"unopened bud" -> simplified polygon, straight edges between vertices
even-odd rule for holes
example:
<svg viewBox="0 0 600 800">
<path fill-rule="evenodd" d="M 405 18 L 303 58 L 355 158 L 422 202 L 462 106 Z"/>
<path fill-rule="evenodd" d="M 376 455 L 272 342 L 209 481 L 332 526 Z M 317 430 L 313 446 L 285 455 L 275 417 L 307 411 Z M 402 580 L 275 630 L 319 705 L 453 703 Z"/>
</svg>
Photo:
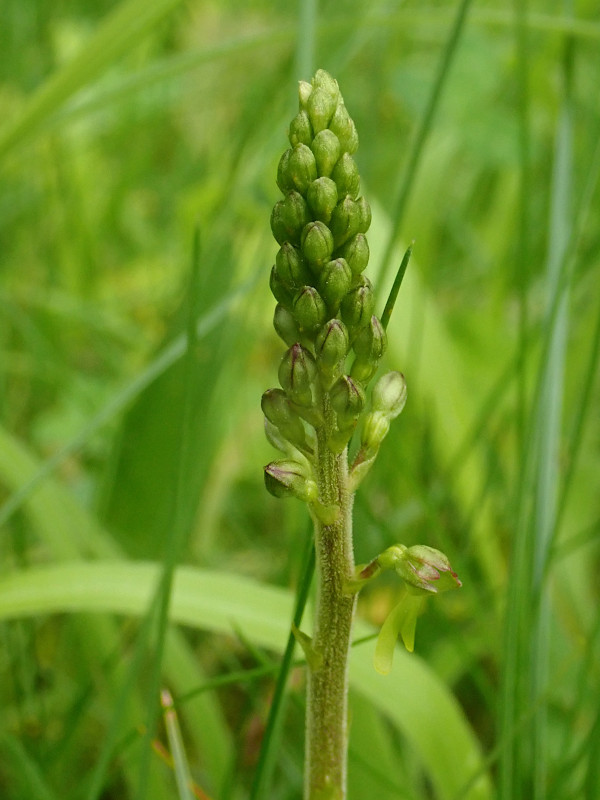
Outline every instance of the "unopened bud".
<svg viewBox="0 0 600 800">
<path fill-rule="evenodd" d="M 328 227 L 322 221 L 315 221 L 307 224 L 303 230 L 301 236 L 301 243 L 302 251 L 305 257 L 314 271 L 318 272 L 323 265 L 329 261 L 333 250 L 333 237 Z"/>
<path fill-rule="evenodd" d="M 300 193 L 304 195 L 310 183 L 317 178 L 317 171 L 315 158 L 311 148 L 303 144 L 299 144 L 293 147 L 286 165 L 286 172 L 284 179 L 286 182 L 291 181 L 294 186 Z"/>
<path fill-rule="evenodd" d="M 330 392 L 330 400 L 332 407 L 336 413 L 340 427 L 344 427 L 354 421 L 363 410 L 365 403 L 365 393 L 361 386 L 354 381 L 350 376 L 344 375 L 336 382 Z"/>
<path fill-rule="evenodd" d="M 301 80 L 298 87 L 300 108 L 302 109 L 306 109 L 307 103 L 313 89 L 311 83 Z"/>
<path fill-rule="evenodd" d="M 363 233 L 358 233 L 344 244 L 339 252 L 344 257 L 351 269 L 354 275 L 358 275 L 362 273 L 367 266 L 370 254 L 367 239 Z"/>
<path fill-rule="evenodd" d="M 312 80 L 312 83 L 315 88 L 319 88 L 325 90 L 335 101 L 337 104 L 339 97 L 339 88 L 337 80 L 332 77 L 326 70 L 318 69 L 315 74 Z"/>
<path fill-rule="evenodd" d="M 278 274 L 275 264 L 272 268 L 270 275 L 270 288 L 275 298 L 281 305 L 287 309 L 291 309 L 293 301 L 294 291 L 282 281 Z"/>
<path fill-rule="evenodd" d="M 315 135 L 326 128 L 327 128 L 336 108 L 337 100 L 328 90 L 317 86 L 311 92 L 306 102 L 306 107 Z"/>
<path fill-rule="evenodd" d="M 279 368 L 278 375 L 280 383 L 290 400 L 300 406 L 308 407 L 313 405 L 314 395 L 314 385 L 317 375 L 316 363 L 311 353 L 299 344 L 295 343 L 286 352 L 283 357 Z"/>
<path fill-rule="evenodd" d="M 397 574 L 411 586 L 429 593 L 439 593 L 460 587 L 462 584 L 457 575 L 453 570 L 447 557 L 443 552 L 424 545 L 417 545 L 404 550 L 403 558 L 398 561 L 395 567 Z"/>
<path fill-rule="evenodd" d="M 323 129 L 315 136 L 311 146 L 312 151 L 315 157 L 318 175 L 328 177 L 330 176 L 340 156 L 341 151 L 340 142 L 333 132 L 327 129 Z"/>
<path fill-rule="evenodd" d="M 300 331 L 294 317 L 293 313 L 278 302 L 275 309 L 273 321 L 274 327 L 276 332 L 285 343 L 286 345 L 290 346 L 299 341 L 301 337 Z"/>
<path fill-rule="evenodd" d="M 360 186 L 360 178 L 357 164 L 349 153 L 345 152 L 341 156 L 335 165 L 331 174 L 332 179 L 335 181 L 339 196 L 343 197 L 346 195 L 356 198 L 359 192 Z"/>
<path fill-rule="evenodd" d="M 335 312 L 337 311 L 343 298 L 348 292 L 350 288 L 352 279 L 352 273 L 344 258 L 339 258 L 328 262 L 323 268 L 318 277 L 318 284 L 321 295 L 330 309 Z"/>
<path fill-rule="evenodd" d="M 312 338 L 323 324 L 327 317 L 327 310 L 324 302 L 315 288 L 311 286 L 305 286 L 295 295 L 293 306 L 293 314 L 300 330 Z"/>
<path fill-rule="evenodd" d="M 310 145 L 313 138 L 313 133 L 311 124 L 306 110 L 302 109 L 292 121 L 289 130 L 289 139 L 290 143 L 293 147 L 299 144 Z"/>
<path fill-rule="evenodd" d="M 290 191 L 283 200 L 276 202 L 271 215 L 271 228 L 274 236 L 279 244 L 288 241 L 294 244 L 299 244 L 302 231 L 311 218 L 307 203 L 300 193 L 296 191 Z"/>
<path fill-rule="evenodd" d="M 407 388 L 405 378 L 400 372 L 392 371 L 381 376 L 373 386 L 372 395 L 372 407 L 374 411 L 379 411 L 387 415 L 389 419 L 393 419 L 399 415 L 403 409 L 406 402 L 407 394 Z"/>
<path fill-rule="evenodd" d="M 368 361 L 377 362 L 383 355 L 387 346 L 387 335 L 379 319 L 373 314 L 368 324 L 362 328 L 353 341 L 353 350 L 359 356 Z"/>
<path fill-rule="evenodd" d="M 317 360 L 317 364 L 326 388 L 330 386 L 341 374 L 349 346 L 349 340 L 346 327 L 341 320 L 331 319 L 323 326 L 317 335 L 315 342 L 315 352 Z"/>
<path fill-rule="evenodd" d="M 352 237 L 359 232 L 362 220 L 362 213 L 358 201 L 353 200 L 348 194 L 343 199 L 339 201 L 332 213 L 331 219 L 329 225 L 334 238 L 335 248 L 339 247 Z"/>
<path fill-rule="evenodd" d="M 333 131 L 339 139 L 342 151 L 351 154 L 355 153 L 358 147 L 358 136 L 354 122 L 350 117 L 343 102 L 341 100 L 337 106 L 329 123 L 329 129 Z"/>
<path fill-rule="evenodd" d="M 371 283 L 367 277 L 361 276 L 361 283 L 349 291 L 342 301 L 341 306 L 342 317 L 347 326 L 352 334 L 354 332 L 368 324 L 373 313 L 375 303 L 373 291 Z"/>
<path fill-rule="evenodd" d="M 359 233 L 366 233 L 370 226 L 372 218 L 372 215 L 369 203 L 367 201 L 364 197 L 360 197 L 357 202 L 358 206 L 360 222 L 359 223 Z"/>
<path fill-rule="evenodd" d="M 285 392 L 280 389 L 270 389 L 263 394 L 261 402 L 262 411 L 269 422 L 277 427 L 284 438 L 299 449 L 306 452 L 307 448 L 306 433 L 303 423 L 291 407 L 289 400 Z"/>
<path fill-rule="evenodd" d="M 280 190 L 285 194 L 290 191 L 296 188 L 289 172 L 289 159 L 292 152 L 292 148 L 288 148 L 282 155 L 278 164 L 276 182 Z"/>
<path fill-rule="evenodd" d="M 316 483 L 306 475 L 301 463 L 291 460 L 274 461 L 264 467 L 265 486 L 270 493 L 278 498 L 295 497 L 309 503 L 316 499 L 318 495 Z"/>
<path fill-rule="evenodd" d="M 354 361 L 350 370 L 350 374 L 354 380 L 366 386 L 376 372 L 378 367 L 378 363 L 377 361 L 358 356 Z"/>
<path fill-rule="evenodd" d="M 276 257 L 276 267 L 277 273 L 282 282 L 291 288 L 296 289 L 310 282 L 310 273 L 304 258 L 299 248 L 293 246 L 290 242 L 286 241 L 281 246 Z"/>
<path fill-rule="evenodd" d="M 361 438 L 361 444 L 367 453 L 376 453 L 385 437 L 389 431 L 390 425 L 388 417 L 381 412 L 376 411 L 368 413 L 365 418 Z"/>
<path fill-rule="evenodd" d="M 337 187 L 334 181 L 327 177 L 321 177 L 311 183 L 308 188 L 306 197 L 309 207 L 313 214 L 316 220 L 320 220 L 327 224 L 336 205 L 338 200 L 338 194 Z"/>
</svg>

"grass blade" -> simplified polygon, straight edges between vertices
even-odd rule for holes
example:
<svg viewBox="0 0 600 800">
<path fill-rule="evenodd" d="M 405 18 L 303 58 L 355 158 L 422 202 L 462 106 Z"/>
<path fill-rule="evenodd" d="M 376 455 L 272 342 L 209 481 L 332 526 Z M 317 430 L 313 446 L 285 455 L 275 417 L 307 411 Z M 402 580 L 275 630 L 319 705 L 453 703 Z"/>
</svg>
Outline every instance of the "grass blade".
<svg viewBox="0 0 600 800">
<path fill-rule="evenodd" d="M 461 0 L 441 57 L 437 72 L 426 107 L 413 140 L 399 195 L 390 214 L 392 225 L 383 254 L 381 272 L 378 280 L 383 283 L 390 267 L 397 235 L 401 228 L 405 210 L 413 187 L 419 165 L 434 119 L 459 41 L 463 31 L 469 9 L 471 4 L 471 0 Z"/>
</svg>

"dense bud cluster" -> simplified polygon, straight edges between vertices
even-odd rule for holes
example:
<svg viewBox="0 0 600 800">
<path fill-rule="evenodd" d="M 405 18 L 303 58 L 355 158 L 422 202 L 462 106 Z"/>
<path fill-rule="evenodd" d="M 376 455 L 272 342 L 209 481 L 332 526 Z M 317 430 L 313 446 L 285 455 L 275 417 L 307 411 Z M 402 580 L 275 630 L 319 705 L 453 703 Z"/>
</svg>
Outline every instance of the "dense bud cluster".
<svg viewBox="0 0 600 800">
<path fill-rule="evenodd" d="M 289 126 L 289 147 L 283 154 L 277 167 L 277 184 L 283 195 L 276 203 L 271 214 L 271 230 L 280 247 L 271 271 L 270 286 L 277 303 L 273 321 L 275 330 L 287 347 L 277 374 L 281 388 L 267 391 L 262 399 L 268 437 L 288 458 L 267 467 L 267 486 L 274 494 L 299 496 L 298 482 L 313 479 L 315 428 L 325 429 L 327 446 L 333 454 L 343 453 L 366 407 L 366 387 L 376 372 L 387 345 L 386 331 L 375 313 L 373 286 L 364 273 L 370 258 L 366 235 L 372 218 L 369 204 L 360 194 L 360 175 L 353 156 L 358 147 L 358 134 L 335 81 L 325 70 L 318 70 L 311 83 L 299 82 L 299 110 Z M 375 429 L 366 438 L 384 437 L 391 416 L 374 409 L 366 417 L 366 427 Z M 376 448 L 370 445 L 368 454 L 362 449 L 354 483 L 366 470 L 364 460 L 372 461 Z M 291 474 L 290 457 L 298 460 Z"/>
<path fill-rule="evenodd" d="M 270 226 L 280 248 L 271 272 L 270 285 L 277 302 L 273 327 L 288 347 L 279 369 L 280 390 L 270 390 L 262 401 L 266 417 L 292 445 L 306 453 L 301 420 L 312 424 L 321 419 L 319 408 L 328 393 L 336 419 L 328 442 L 333 452 L 342 452 L 352 434 L 365 404 L 365 389 L 386 349 L 386 334 L 374 311 L 375 304 L 371 282 L 363 274 L 370 258 L 366 234 L 372 218 L 368 202 L 360 195 L 360 176 L 353 156 L 358 146 L 357 130 L 347 111 L 336 81 L 326 71 L 318 70 L 311 83 L 299 83 L 299 110 L 289 127 L 289 146 L 278 164 L 277 185 L 284 196 L 274 205 Z M 353 353 L 355 357 L 349 370 L 346 362 Z M 278 472 L 271 470 L 269 484 Z"/>
</svg>

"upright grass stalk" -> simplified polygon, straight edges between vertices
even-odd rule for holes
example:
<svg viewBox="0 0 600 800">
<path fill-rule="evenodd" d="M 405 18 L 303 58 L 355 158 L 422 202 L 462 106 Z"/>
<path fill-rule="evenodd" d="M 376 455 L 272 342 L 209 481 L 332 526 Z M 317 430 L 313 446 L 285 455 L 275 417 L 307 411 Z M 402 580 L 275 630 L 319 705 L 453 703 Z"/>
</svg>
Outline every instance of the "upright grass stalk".
<svg viewBox="0 0 600 800">
<path fill-rule="evenodd" d="M 364 274 L 370 256 L 366 235 L 371 219 L 370 206 L 360 194 L 360 178 L 353 154 L 358 146 L 358 136 L 335 80 L 323 70 L 318 70 L 311 83 L 299 82 L 300 108 L 289 129 L 290 148 L 281 156 L 276 181 L 284 197 L 274 205 L 270 226 L 280 247 L 271 274 L 270 287 L 278 303 L 274 315 L 274 328 L 287 347 L 278 372 L 281 387 L 265 391 L 262 401 L 267 438 L 286 457 L 265 466 L 266 488 L 277 497 L 297 497 L 308 505 L 314 523 L 317 587 L 314 640 L 293 628 L 307 659 L 308 669 L 304 800 L 343 800 L 346 796 L 348 733 L 348 665 L 356 592 L 385 569 L 394 569 L 410 588 L 383 627 L 376 653 L 376 667 L 387 672 L 399 631 L 409 649 L 413 647 L 415 622 L 424 595 L 461 585 L 444 555 L 428 547 L 395 545 L 365 565 L 354 567 L 352 531 L 353 494 L 375 460 L 392 421 L 402 410 L 407 396 L 403 375 L 394 371 L 380 377 L 373 388 L 368 413 L 366 390 L 387 347 L 386 327 L 409 255 L 405 257 L 381 321 L 374 313 L 375 302 L 372 284 Z M 357 454 L 350 461 L 347 447 L 361 417 L 363 425 Z M 346 362 L 352 351 L 355 359 L 347 371 Z"/>
<path fill-rule="evenodd" d="M 383 283 L 391 267 L 392 255 L 410 197 L 421 160 L 433 123 L 459 42 L 466 23 L 472 0 L 460 0 L 452 26 L 439 62 L 433 85 L 417 130 L 414 135 L 401 185 L 390 215 L 393 225 L 383 254 L 380 282 Z"/>
<path fill-rule="evenodd" d="M 551 612 L 548 579 L 552 539 L 555 532 L 558 514 L 560 441 L 571 265 L 566 256 L 573 237 L 573 216 L 571 204 L 572 142 L 571 100 L 570 86 L 572 51 L 567 45 L 564 64 L 565 92 L 556 132 L 546 273 L 547 311 L 543 332 L 544 344 L 527 438 L 524 443 L 524 455 L 518 502 L 518 517 L 509 590 L 501 716 L 505 741 L 500 773 L 500 797 L 508 800 L 530 787 L 531 796 L 539 800 L 549 795 L 549 754 L 547 701 L 542 701 L 550 683 Z M 528 760 L 523 759 L 522 737 L 515 736 L 523 714 L 533 710 L 531 724 L 523 728 L 528 734 Z"/>
</svg>

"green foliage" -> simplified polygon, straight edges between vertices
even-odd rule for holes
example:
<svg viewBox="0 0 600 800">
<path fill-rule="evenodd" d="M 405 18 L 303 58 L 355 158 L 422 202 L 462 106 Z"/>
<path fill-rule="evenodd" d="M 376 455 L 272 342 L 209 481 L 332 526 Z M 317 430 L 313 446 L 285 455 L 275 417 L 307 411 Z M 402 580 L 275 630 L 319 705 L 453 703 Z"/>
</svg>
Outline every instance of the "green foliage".
<svg viewBox="0 0 600 800">
<path fill-rule="evenodd" d="M 154 677 L 170 689 L 183 733 L 176 766 L 215 800 L 249 797 L 269 701 L 288 634 L 307 541 L 304 508 L 265 496 L 260 467 L 271 458 L 257 399 L 273 379 L 273 365 L 282 348 L 273 332 L 268 276 L 276 255 L 266 221 L 280 195 L 273 180 L 297 82 L 322 66 L 338 78 L 361 139 L 358 151 L 347 119 L 335 119 L 335 135 L 349 147 L 343 164 L 313 183 L 306 199 L 312 219 L 330 224 L 340 184 L 355 203 L 357 166 L 372 209 L 368 246 L 360 233 L 324 260 L 318 290 L 330 305 L 367 266 L 378 298 L 386 298 L 408 242 L 414 241 L 412 258 L 389 325 L 382 371 L 403 369 L 409 388 L 408 402 L 356 496 L 356 559 L 363 562 L 397 542 L 426 543 L 447 553 L 464 586 L 430 607 L 418 625 L 413 655 L 397 647 L 389 676 L 373 672 L 373 640 L 355 645 L 351 663 L 350 798 L 597 798 L 600 794 L 598 704 L 598 427 L 600 327 L 598 248 L 600 218 L 597 83 L 600 32 L 592 0 L 577 3 L 577 14 L 536 1 L 504 8 L 482 3 L 378 5 L 302 3 L 302 29 L 296 7 L 281 3 L 117 2 L 7 0 L 0 29 L 0 521 L 0 703 L 0 795 L 8 800 L 102 798 L 177 798 L 175 768 L 147 745 L 170 741 L 162 723 L 144 733 L 143 726 L 162 716 Z M 280 721 L 270 798 L 298 798 L 302 779 L 302 669 L 293 669 Z M 369 635 L 397 605 L 397 583 L 383 578 L 361 592 L 356 639 Z M 294 298 L 284 294 L 275 328 L 288 348 L 298 340 L 290 328 Z M 326 371 L 344 331 L 319 338 Z M 201 229 L 198 280 L 189 282 L 195 224 Z M 340 407 L 369 402 L 346 383 L 338 389 Z M 311 156 L 327 173 L 331 141 L 323 135 Z M 340 237 L 360 210 L 350 203 L 332 224 Z M 277 262 L 289 284 L 306 266 Z M 295 144 L 307 146 L 305 118 L 294 122 Z M 382 338 L 373 330 L 358 347 L 368 352 Z M 277 224 L 294 224 L 298 208 L 287 208 Z M 319 310 L 303 296 L 303 320 Z M 172 597 L 165 576 L 173 568 Z M 315 99 L 312 115 L 326 114 Z"/>
</svg>

